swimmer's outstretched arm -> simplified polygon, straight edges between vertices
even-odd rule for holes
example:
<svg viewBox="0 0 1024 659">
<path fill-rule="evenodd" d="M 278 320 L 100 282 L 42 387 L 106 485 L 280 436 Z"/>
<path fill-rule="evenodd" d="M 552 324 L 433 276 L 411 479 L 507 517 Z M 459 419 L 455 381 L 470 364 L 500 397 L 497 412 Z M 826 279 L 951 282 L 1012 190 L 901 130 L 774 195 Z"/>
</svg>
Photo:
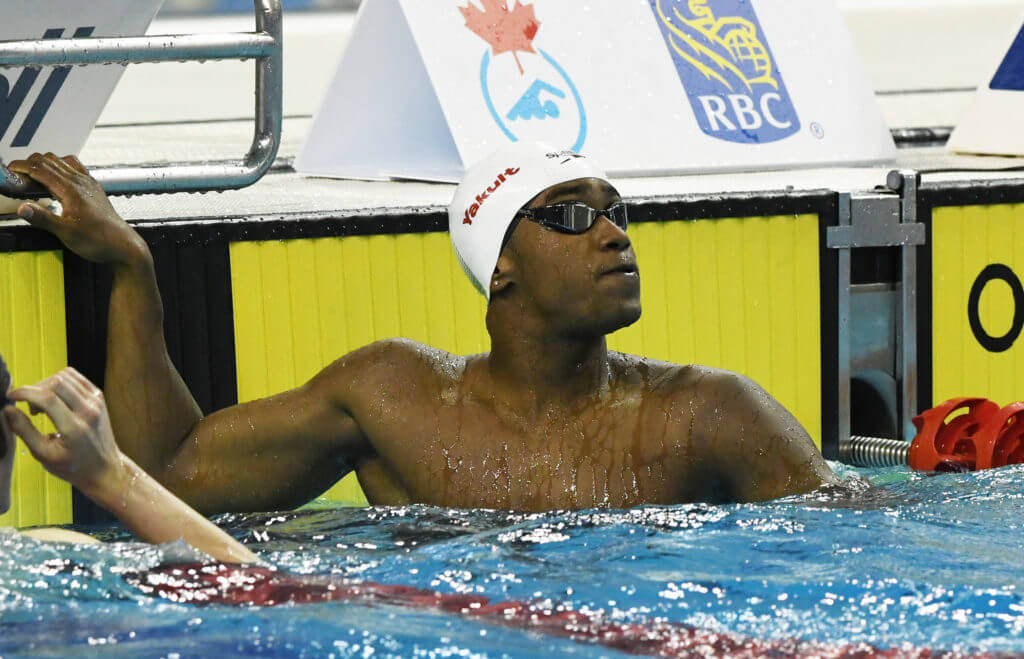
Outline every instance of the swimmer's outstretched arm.
<svg viewBox="0 0 1024 659">
<path fill-rule="evenodd" d="M 115 442 L 102 392 L 73 368 L 65 370 L 37 384 L 10 391 L 10 399 L 29 403 L 32 409 L 47 414 L 59 432 L 55 434 L 43 434 L 36 429 L 25 414 L 13 407 L 3 409 L 4 421 L 25 443 L 34 457 L 50 472 L 77 487 L 94 501 L 115 515 L 133 532 L 145 541 L 160 544 L 181 540 L 220 561 L 234 563 L 254 563 L 260 561 L 253 553 L 165 489 L 119 450 Z"/>
<path fill-rule="evenodd" d="M 114 432 L 126 455 L 185 501 L 205 514 L 228 511 L 274 510 L 299 505 L 318 495 L 351 470 L 367 447 L 365 438 L 351 416 L 335 403 L 328 377 L 274 398 L 233 407 L 205 417 L 168 356 L 163 329 L 163 311 L 151 254 L 145 242 L 114 210 L 101 187 L 76 158 L 35 154 L 26 160 L 10 162 L 9 168 L 43 183 L 63 205 L 60 217 L 35 202 L 19 206 L 19 215 L 38 228 L 51 232 L 80 257 L 112 267 L 113 283 L 108 314 L 108 348 L 104 385 Z"/>
</svg>

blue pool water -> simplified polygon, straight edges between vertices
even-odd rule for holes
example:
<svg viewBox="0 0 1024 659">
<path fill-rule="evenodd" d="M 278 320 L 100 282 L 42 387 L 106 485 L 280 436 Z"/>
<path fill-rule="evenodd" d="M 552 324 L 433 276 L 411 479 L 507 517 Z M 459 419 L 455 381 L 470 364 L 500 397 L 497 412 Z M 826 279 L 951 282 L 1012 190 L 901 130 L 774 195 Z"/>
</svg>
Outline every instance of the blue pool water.
<svg viewBox="0 0 1024 659">
<path fill-rule="evenodd" d="M 475 593 L 497 601 L 530 601 L 599 613 L 605 620 L 643 623 L 661 620 L 754 638 L 795 638 L 841 644 L 864 642 L 879 648 L 916 647 L 958 651 L 1024 654 L 1024 571 L 1022 565 L 1024 466 L 963 475 L 924 476 L 901 469 L 867 471 L 836 466 L 847 483 L 834 491 L 758 505 L 650 507 L 626 511 L 592 511 L 530 515 L 418 507 L 387 509 L 315 508 L 292 513 L 222 516 L 216 520 L 268 560 L 293 573 L 409 585 L 445 593 Z M 112 544 L 94 547 L 50 546 L 0 531 L 0 656 L 351 656 L 623 656 L 616 650 L 537 631 L 410 606 L 344 602 L 268 607 L 181 604 L 141 593 L 123 575 L 170 561 L 193 560 L 184 546 L 153 548 L 133 543 L 115 528 L 99 530 Z"/>
</svg>

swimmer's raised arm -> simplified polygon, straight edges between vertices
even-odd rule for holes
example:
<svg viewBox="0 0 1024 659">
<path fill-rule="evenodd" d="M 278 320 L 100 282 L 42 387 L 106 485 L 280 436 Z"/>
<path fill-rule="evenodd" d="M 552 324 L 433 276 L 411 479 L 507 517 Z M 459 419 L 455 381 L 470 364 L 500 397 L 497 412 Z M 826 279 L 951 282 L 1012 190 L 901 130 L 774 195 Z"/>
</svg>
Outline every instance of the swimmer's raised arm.
<svg viewBox="0 0 1024 659">
<path fill-rule="evenodd" d="M 351 470 L 364 441 L 358 427 L 326 391 L 331 382 L 322 378 L 303 387 L 273 398 L 229 408 L 206 418 L 169 358 L 164 337 L 162 306 L 150 251 L 141 237 L 114 210 L 102 189 L 77 159 L 35 154 L 26 160 L 10 162 L 10 169 L 39 181 L 59 199 L 64 211 L 59 217 L 35 202 L 19 206 L 19 215 L 37 227 L 52 233 L 80 257 L 111 266 L 114 278 L 109 305 L 107 363 L 104 383 L 113 429 L 124 453 L 178 495 L 204 513 L 277 509 L 306 502 Z"/>
<path fill-rule="evenodd" d="M 3 410 L 4 421 L 25 443 L 34 457 L 51 473 L 73 484 L 97 503 L 115 515 L 142 540 L 159 544 L 181 540 L 221 561 L 247 563 L 259 562 L 253 553 L 161 486 L 119 450 L 114 439 L 102 392 L 74 369 L 67 369 L 38 384 L 13 390 L 9 395 L 12 400 L 30 403 L 31 410 L 46 413 L 58 431 L 54 434 L 43 434 L 36 429 L 26 415 L 12 406 Z"/>
<path fill-rule="evenodd" d="M 707 428 L 702 437 L 695 437 L 695 447 L 704 455 L 706 467 L 713 469 L 728 489 L 732 500 L 743 502 L 764 501 L 790 495 L 806 493 L 824 484 L 838 481 L 806 431 L 791 413 L 763 389 L 747 377 L 726 371 L 715 371 L 704 381 L 697 426 Z"/>
</svg>

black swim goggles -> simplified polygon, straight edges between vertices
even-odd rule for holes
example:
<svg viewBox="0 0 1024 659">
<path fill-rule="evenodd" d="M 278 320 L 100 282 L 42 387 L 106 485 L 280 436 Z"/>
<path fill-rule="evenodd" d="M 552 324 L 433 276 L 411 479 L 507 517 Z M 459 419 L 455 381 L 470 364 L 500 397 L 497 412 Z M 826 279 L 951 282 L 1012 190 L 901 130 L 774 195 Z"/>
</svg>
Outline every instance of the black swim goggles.
<svg viewBox="0 0 1024 659">
<path fill-rule="evenodd" d="M 564 202 L 536 208 L 523 208 L 517 213 L 518 217 L 525 218 L 547 227 L 564 233 L 581 234 L 589 230 L 597 221 L 599 217 L 604 216 L 623 231 L 628 229 L 628 215 L 626 203 L 616 202 L 604 210 L 597 210 L 585 204 L 578 202 Z"/>
</svg>

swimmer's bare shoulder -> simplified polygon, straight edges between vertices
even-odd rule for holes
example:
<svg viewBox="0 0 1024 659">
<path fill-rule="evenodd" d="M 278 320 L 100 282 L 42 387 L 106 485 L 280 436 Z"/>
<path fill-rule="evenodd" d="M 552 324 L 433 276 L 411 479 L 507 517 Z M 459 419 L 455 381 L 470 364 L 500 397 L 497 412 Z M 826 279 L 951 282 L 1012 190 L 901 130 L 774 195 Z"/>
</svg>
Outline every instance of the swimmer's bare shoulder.
<svg viewBox="0 0 1024 659">
<path fill-rule="evenodd" d="M 677 491 L 682 500 L 701 499 L 716 501 L 761 501 L 809 491 L 837 480 L 806 431 L 787 409 L 750 378 L 730 371 L 697 365 L 681 365 L 644 359 L 630 355 L 620 355 L 618 361 L 625 374 L 641 375 L 645 395 L 660 407 L 676 449 L 686 453 L 679 477 L 685 480 Z M 658 433 L 641 433 L 646 441 L 657 441 Z"/>
<path fill-rule="evenodd" d="M 448 411 L 462 404 L 464 376 L 468 362 L 481 358 L 459 356 L 408 339 L 392 338 L 367 345 L 337 360 L 325 369 L 317 379 L 328 379 L 337 406 L 356 423 L 368 448 L 353 465 L 365 494 L 372 503 L 394 505 L 411 504 L 416 498 L 410 492 L 425 489 L 420 483 L 432 470 L 431 449 L 445 432 L 449 432 Z"/>
<path fill-rule="evenodd" d="M 408 339 L 392 338 L 370 344 L 338 359 L 318 376 L 331 379 L 337 402 L 355 419 L 364 432 L 372 432 L 374 422 L 386 423 L 388 427 L 405 425 L 403 415 L 411 414 L 419 416 L 421 406 L 434 403 L 460 381 L 469 358 L 456 355 Z"/>
<path fill-rule="evenodd" d="M 421 500 L 425 492 L 431 491 L 441 467 L 439 445 L 441 437 L 462 432 L 460 420 L 454 421 L 453 409 L 465 409 L 465 374 L 468 362 L 479 361 L 483 356 L 463 357 L 407 339 L 387 339 L 353 351 L 328 366 L 317 379 L 327 379 L 331 384 L 335 403 L 357 426 L 368 449 L 360 454 L 353 467 L 362 489 L 372 503 L 396 506 Z"/>
</svg>

